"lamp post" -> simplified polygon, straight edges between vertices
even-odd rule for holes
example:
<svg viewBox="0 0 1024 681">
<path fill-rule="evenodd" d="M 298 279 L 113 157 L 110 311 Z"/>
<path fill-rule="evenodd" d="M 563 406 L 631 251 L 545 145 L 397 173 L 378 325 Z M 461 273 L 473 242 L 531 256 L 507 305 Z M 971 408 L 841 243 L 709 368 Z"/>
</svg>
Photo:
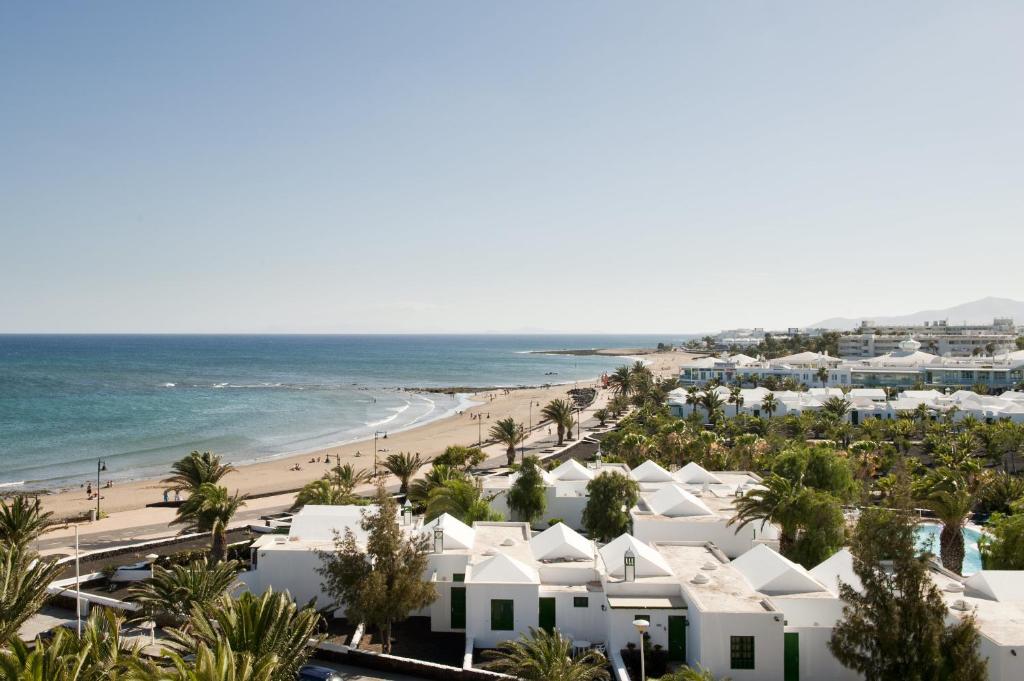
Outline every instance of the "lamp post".
<svg viewBox="0 0 1024 681">
<path fill-rule="evenodd" d="M 410 502 L 407 497 L 403 505 L 402 513 L 403 521 L 403 525 L 407 526 L 411 524 L 412 512 L 412 506 Z"/>
<path fill-rule="evenodd" d="M 644 634 L 649 626 L 649 622 L 646 620 L 637 618 L 632 623 L 639 633 L 640 637 L 640 681 L 645 681 L 645 664 L 644 641 Z"/>
<path fill-rule="evenodd" d="M 151 574 L 151 578 L 155 577 L 155 563 L 160 557 L 158 554 L 152 553 L 144 557 L 149 561 L 150 565 Z"/>
<path fill-rule="evenodd" d="M 440 524 L 436 524 L 433 531 L 434 539 L 434 553 L 443 553 L 443 541 L 444 531 Z"/>
<path fill-rule="evenodd" d="M 576 406 L 577 416 L 577 441 L 579 441 L 581 437 L 581 430 L 580 432 L 581 424 L 581 409 L 578 402 Z"/>
<path fill-rule="evenodd" d="M 478 423 L 478 448 L 482 448 L 482 420 L 478 414 L 476 419 Z"/>
<path fill-rule="evenodd" d="M 79 551 L 79 529 L 77 524 L 74 525 L 75 533 L 75 590 L 76 612 L 76 629 L 78 638 L 81 638 L 81 611 L 80 588 L 80 574 Z"/>
<path fill-rule="evenodd" d="M 102 459 L 98 459 L 97 464 L 96 498 L 96 520 L 100 521 L 100 500 L 101 496 L 100 491 L 100 478 L 101 472 L 107 470 L 106 463 Z"/>
<path fill-rule="evenodd" d="M 383 431 L 374 431 L 374 476 L 376 477 L 378 471 L 377 466 L 377 455 L 378 451 L 377 448 L 378 436 L 385 440 L 387 437 L 387 432 Z"/>
</svg>

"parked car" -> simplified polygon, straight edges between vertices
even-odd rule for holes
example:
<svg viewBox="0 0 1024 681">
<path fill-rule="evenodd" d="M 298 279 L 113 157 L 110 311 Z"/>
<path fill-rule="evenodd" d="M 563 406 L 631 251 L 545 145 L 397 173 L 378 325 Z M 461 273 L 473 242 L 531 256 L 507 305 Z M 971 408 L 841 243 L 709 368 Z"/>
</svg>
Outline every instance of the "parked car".
<svg viewBox="0 0 1024 681">
<path fill-rule="evenodd" d="M 312 665 L 306 665 L 299 670 L 297 681 L 343 681 L 343 677 L 337 672 L 331 669 L 324 667 Z"/>
</svg>

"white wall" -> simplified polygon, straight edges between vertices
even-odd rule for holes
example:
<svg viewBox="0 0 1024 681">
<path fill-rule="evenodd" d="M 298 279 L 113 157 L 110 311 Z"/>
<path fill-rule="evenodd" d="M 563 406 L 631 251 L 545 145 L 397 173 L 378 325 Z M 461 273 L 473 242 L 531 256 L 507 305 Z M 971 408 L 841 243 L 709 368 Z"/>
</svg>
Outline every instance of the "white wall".
<svg viewBox="0 0 1024 681">
<path fill-rule="evenodd" d="M 688 660 L 700 663 L 717 676 L 728 676 L 735 681 L 773 679 L 783 679 L 784 644 L 782 614 L 769 612 L 759 613 L 746 612 L 736 613 L 706 613 L 691 609 L 688 615 L 695 635 L 691 639 L 698 648 L 695 655 L 688 649 Z M 755 666 L 754 670 L 731 669 L 731 653 L 730 644 L 732 636 L 754 636 Z"/>
<path fill-rule="evenodd" d="M 767 525 L 762 529 L 759 523 L 752 523 L 737 531 L 737 526 L 728 526 L 726 517 L 715 520 L 703 519 L 695 519 L 688 523 L 685 518 L 667 518 L 662 516 L 633 514 L 633 536 L 647 543 L 659 541 L 687 541 L 712 542 L 731 559 L 741 555 L 755 546 L 758 541 L 778 540 L 778 531 L 773 525 Z"/>
<path fill-rule="evenodd" d="M 317 609 L 328 607 L 334 600 L 321 589 L 322 577 L 316 572 L 323 564 L 314 549 L 302 550 L 291 549 L 285 550 L 276 550 L 269 545 L 258 550 L 257 569 L 244 580 L 249 589 L 257 593 L 261 593 L 271 587 L 277 592 L 288 590 L 296 603 L 305 603 L 315 597 Z"/>
<path fill-rule="evenodd" d="M 528 632 L 529 627 L 538 627 L 539 602 L 538 598 L 539 584 L 518 585 L 480 584 L 467 583 L 466 636 L 474 638 L 476 646 L 484 648 L 493 647 L 504 640 L 513 640 Z M 514 631 L 492 631 L 491 626 L 491 599 L 509 599 L 514 601 Z"/>
</svg>

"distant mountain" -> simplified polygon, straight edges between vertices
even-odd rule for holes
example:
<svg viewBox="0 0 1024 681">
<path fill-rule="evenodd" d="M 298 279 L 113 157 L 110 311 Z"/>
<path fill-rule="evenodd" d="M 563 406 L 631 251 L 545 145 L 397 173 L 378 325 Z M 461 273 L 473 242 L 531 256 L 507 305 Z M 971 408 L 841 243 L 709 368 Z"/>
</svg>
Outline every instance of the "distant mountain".
<svg viewBox="0 0 1024 681">
<path fill-rule="evenodd" d="M 879 325 L 913 325 L 940 320 L 948 320 L 949 324 L 960 324 L 965 322 L 971 324 L 991 323 L 995 317 L 1012 317 L 1018 325 L 1024 325 L 1024 302 L 1005 298 L 987 297 L 982 299 L 943 309 L 922 311 L 906 315 L 886 317 L 882 316 L 868 316 L 853 318 L 838 317 L 824 320 L 811 324 L 809 328 L 828 328 L 844 330 L 858 327 L 862 320 L 869 320 Z"/>
</svg>

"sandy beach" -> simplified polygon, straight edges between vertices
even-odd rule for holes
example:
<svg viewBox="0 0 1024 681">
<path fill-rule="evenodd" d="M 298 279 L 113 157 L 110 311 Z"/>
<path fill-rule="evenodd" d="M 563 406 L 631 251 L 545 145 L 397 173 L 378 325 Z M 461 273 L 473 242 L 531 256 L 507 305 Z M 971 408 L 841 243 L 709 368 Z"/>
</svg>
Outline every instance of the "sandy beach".
<svg viewBox="0 0 1024 681">
<path fill-rule="evenodd" d="M 474 394 L 472 398 L 477 404 L 459 414 L 440 419 L 406 431 L 391 434 L 377 441 L 378 464 L 390 453 L 405 451 L 418 453 L 425 459 L 432 459 L 450 445 L 476 445 L 480 436 L 486 442 L 490 426 L 499 419 L 510 416 L 518 422 L 540 424 L 540 408 L 551 400 L 564 396 L 575 384 L 493 391 Z M 339 460 L 372 471 L 374 464 L 374 440 L 366 440 L 295 455 L 239 466 L 238 471 L 226 477 L 223 482 L 230 490 L 249 495 L 266 495 L 290 491 L 322 476 L 327 469 L 326 457 L 330 456 L 332 465 Z M 163 487 L 158 480 L 137 480 L 102 489 L 101 507 L 105 514 L 121 514 L 163 500 Z M 95 507 L 95 500 L 88 500 L 85 489 L 73 489 L 41 497 L 44 507 L 60 519 L 79 517 Z M 693 355 L 683 352 L 650 352 L 642 357 L 658 376 L 676 375 L 680 364 Z M 643 350 L 605 350 L 608 354 L 637 355 Z M 579 387 L 597 387 L 597 380 L 578 382 Z M 603 390 L 599 399 L 601 405 L 607 400 L 609 391 Z M 500 453 L 500 448 L 488 448 L 487 453 L 492 456 Z M 297 464 L 301 470 L 291 470 Z"/>
</svg>

